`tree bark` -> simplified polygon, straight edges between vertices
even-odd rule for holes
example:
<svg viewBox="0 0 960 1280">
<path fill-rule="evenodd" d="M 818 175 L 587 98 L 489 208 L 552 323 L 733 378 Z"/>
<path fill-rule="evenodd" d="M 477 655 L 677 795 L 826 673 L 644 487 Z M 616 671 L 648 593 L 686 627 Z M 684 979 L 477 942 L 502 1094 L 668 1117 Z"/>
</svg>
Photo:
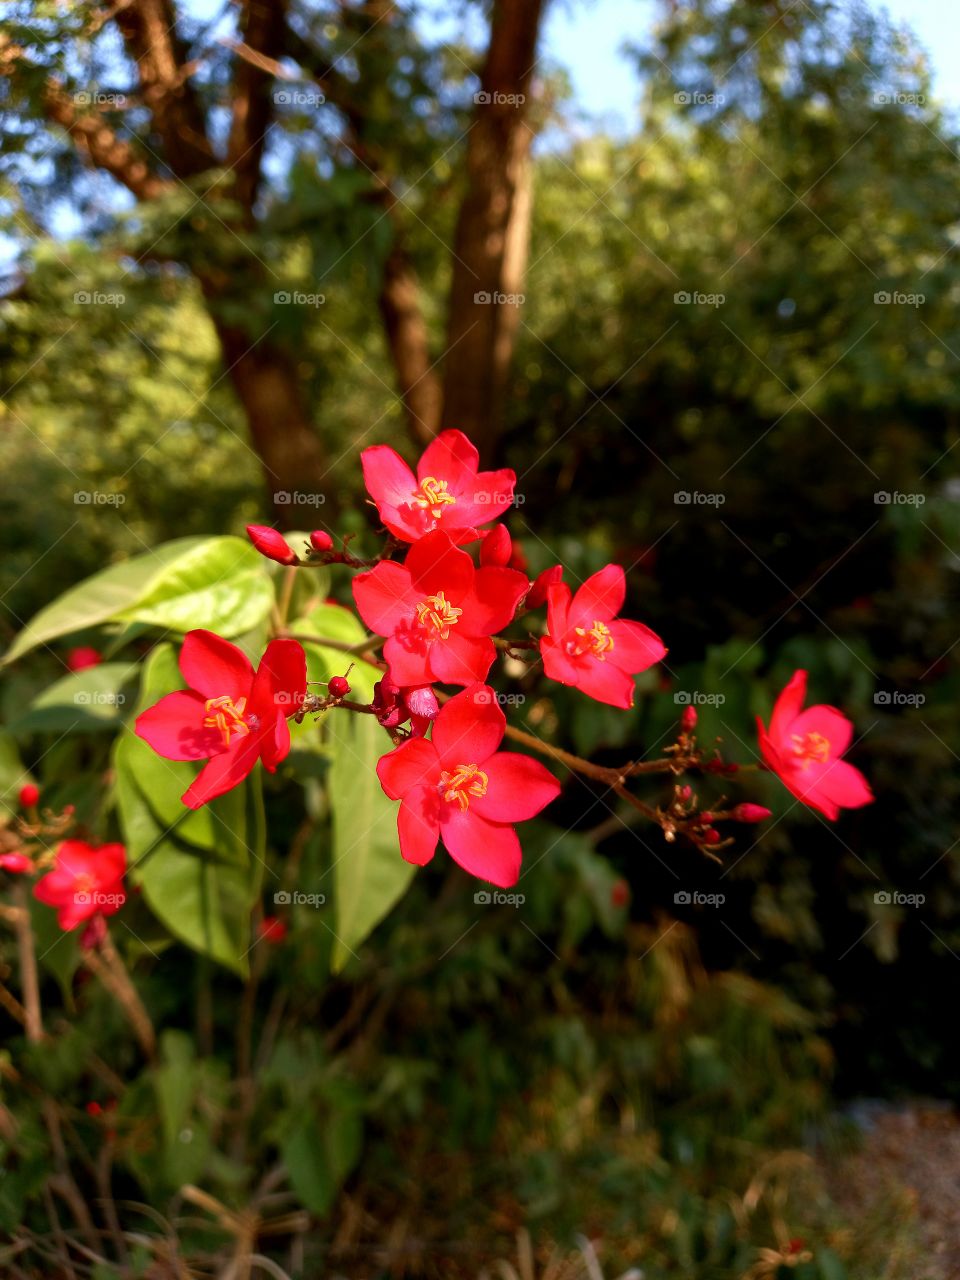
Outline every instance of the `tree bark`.
<svg viewBox="0 0 960 1280">
<path fill-rule="evenodd" d="M 459 212 L 455 241 L 444 377 L 443 421 L 461 428 L 480 444 L 493 444 L 501 425 L 504 396 L 519 318 L 519 304 L 496 300 L 520 294 L 526 262 L 531 206 L 530 150 L 533 134 L 528 124 L 530 91 L 544 0 L 494 0 L 490 37 L 473 124 L 467 143 L 467 187 Z"/>
</svg>

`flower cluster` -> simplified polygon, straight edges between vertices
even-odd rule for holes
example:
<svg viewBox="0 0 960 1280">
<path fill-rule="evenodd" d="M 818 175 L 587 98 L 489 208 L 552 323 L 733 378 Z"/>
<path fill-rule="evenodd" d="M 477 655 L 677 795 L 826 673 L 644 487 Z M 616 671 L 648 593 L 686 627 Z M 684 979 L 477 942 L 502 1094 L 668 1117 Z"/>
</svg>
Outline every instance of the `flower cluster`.
<svg viewBox="0 0 960 1280">
<path fill-rule="evenodd" d="M 448 429 L 427 446 L 414 472 L 389 445 L 372 446 L 362 453 L 363 479 L 388 539 L 376 560 L 360 560 L 324 530 L 314 531 L 300 554 L 275 528 L 249 525 L 248 534 L 260 553 L 290 570 L 333 563 L 359 570 L 352 584 L 357 612 L 372 634 L 364 651 L 382 672 L 369 705 L 349 702 L 349 671 L 330 680 L 324 696 L 307 693 L 305 653 L 297 640 L 281 634 L 270 641 L 256 671 L 240 649 L 208 631 L 189 632 L 179 662 L 187 688 L 167 695 L 137 718 L 136 732 L 167 759 L 206 761 L 182 800 L 194 809 L 241 782 L 259 760 L 272 772 L 290 751 L 289 719 L 337 707 L 374 715 L 394 743 L 376 769 L 383 789 L 398 805 L 398 831 L 401 856 L 420 866 L 432 859 L 439 841 L 466 871 L 505 888 L 517 882 L 522 852 L 513 824 L 535 816 L 559 794 L 560 784 L 548 768 L 528 755 L 498 750 L 506 733 L 555 760 L 603 779 L 661 825 L 668 841 L 682 833 L 706 851 L 724 842 L 715 825 L 721 819 L 751 824 L 769 816 L 769 809 L 748 802 L 709 812 L 700 809 L 690 786 L 675 786 L 672 802 L 654 810 L 630 795 L 624 783 L 637 772 L 734 774 L 744 767 L 704 755 L 695 741 L 696 711 L 686 708 L 676 742 L 661 761 L 604 771 L 508 726 L 488 679 L 499 649 L 513 655 L 531 650 L 546 677 L 616 709 L 633 705 L 636 678 L 668 653 L 659 635 L 641 622 L 620 617 L 627 591 L 623 567 L 611 563 L 576 586 L 565 581 L 562 565 L 551 566 L 533 581 L 501 518 L 515 503 L 516 475 L 510 470 L 480 471 L 477 450 L 461 432 Z M 760 723 L 761 766 L 777 774 L 796 797 L 830 819 L 873 798 L 861 773 L 840 758 L 851 740 L 852 724 L 834 707 L 803 708 L 807 673 L 797 672 L 778 700 L 768 730 Z M 502 634 L 522 617 L 529 625 L 523 637 Z"/>
</svg>

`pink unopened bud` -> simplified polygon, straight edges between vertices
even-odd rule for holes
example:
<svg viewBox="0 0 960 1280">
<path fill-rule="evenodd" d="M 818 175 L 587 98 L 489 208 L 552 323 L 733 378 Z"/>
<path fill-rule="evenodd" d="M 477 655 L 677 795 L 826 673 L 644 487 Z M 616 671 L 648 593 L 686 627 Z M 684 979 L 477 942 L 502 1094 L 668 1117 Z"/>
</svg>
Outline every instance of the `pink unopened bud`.
<svg viewBox="0 0 960 1280">
<path fill-rule="evenodd" d="M 98 665 L 102 662 L 102 656 L 98 650 L 90 646 L 82 646 L 71 649 L 67 655 L 66 664 L 69 671 L 76 672 Z"/>
<path fill-rule="evenodd" d="M 323 530 L 313 530 L 310 535 L 310 542 L 314 550 L 318 552 L 326 552 L 333 549 L 333 540 L 330 534 Z"/>
<path fill-rule="evenodd" d="M 711 811 L 703 811 L 700 815 L 699 821 L 703 824 L 709 824 L 713 822 L 714 816 Z"/>
<path fill-rule="evenodd" d="M 696 710 L 692 705 L 687 705 L 683 711 L 680 720 L 681 729 L 685 732 L 689 732 L 696 726 L 698 719 L 698 714 Z"/>
<path fill-rule="evenodd" d="M 685 785 L 679 789 L 679 798 L 685 801 L 690 799 L 692 795 L 692 789 L 690 785 Z"/>
<path fill-rule="evenodd" d="M 738 805 L 733 809 L 731 816 L 733 820 L 746 823 L 756 823 L 764 821 L 772 816 L 772 811 L 765 807 L 754 803 L 745 802 Z"/>
<path fill-rule="evenodd" d="M 562 580 L 563 570 L 561 565 L 555 565 L 542 571 L 534 581 L 526 598 L 526 607 L 531 609 L 540 607 L 546 602 L 548 589 L 552 585 L 559 584 Z"/>
<path fill-rule="evenodd" d="M 346 696 L 350 691 L 350 686 L 348 681 L 345 676 L 339 675 L 331 678 L 328 684 L 328 688 L 330 695 L 336 698 L 341 698 Z"/>
<path fill-rule="evenodd" d="M 298 563 L 298 558 L 280 532 L 274 528 L 265 526 L 249 525 L 246 530 L 250 540 L 258 552 L 267 558 L 283 565 L 291 565 Z"/>
<path fill-rule="evenodd" d="M 17 850 L 0 855 L 0 868 L 14 874 L 21 874 L 33 870 L 33 864 L 30 858 Z"/>
<path fill-rule="evenodd" d="M 26 808 L 31 808 L 37 805 L 40 798 L 40 789 L 34 784 L 30 783 L 25 785 L 20 789 L 18 798 L 20 806 Z"/>
<path fill-rule="evenodd" d="M 715 844 L 719 842 L 721 838 L 720 834 L 716 829 L 711 827 L 706 830 L 703 834 L 703 841 L 707 844 Z"/>
<path fill-rule="evenodd" d="M 479 560 L 482 566 L 504 567 L 508 565 L 513 553 L 512 540 L 505 525 L 498 524 L 489 531 L 481 543 Z"/>
</svg>

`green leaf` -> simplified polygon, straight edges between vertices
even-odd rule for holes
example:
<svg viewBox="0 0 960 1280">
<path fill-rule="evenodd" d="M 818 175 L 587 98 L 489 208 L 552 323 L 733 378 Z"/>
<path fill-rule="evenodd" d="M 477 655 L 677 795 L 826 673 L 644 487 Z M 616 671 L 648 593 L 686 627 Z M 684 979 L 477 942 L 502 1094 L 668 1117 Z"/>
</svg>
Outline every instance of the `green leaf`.
<svg viewBox="0 0 960 1280">
<path fill-rule="evenodd" d="M 29 907 L 37 957 L 40 964 L 58 983 L 65 1003 L 69 1008 L 73 1008 L 72 981 L 75 973 L 80 964 L 80 952 L 79 939 L 83 930 L 78 929 L 65 933 L 58 924 L 56 910 L 38 901 L 30 894 Z"/>
<path fill-rule="evenodd" d="M 266 615 L 273 601 L 273 590 L 261 557 L 246 540 L 230 536 L 179 538 L 144 554 L 108 568 L 78 584 L 39 612 L 17 637 L 2 661 L 9 663 L 40 644 L 111 621 L 146 623 L 179 631 L 204 626 L 230 636 L 250 630 Z"/>
<path fill-rule="evenodd" d="M 251 910 L 259 894 L 263 870 L 264 832 L 258 776 L 193 812 L 182 805 L 181 796 L 196 775 L 196 765 L 162 759 L 129 729 L 125 729 L 115 749 L 116 787 L 120 820 L 131 864 L 131 880 L 141 885 L 147 906 L 176 938 L 243 976 L 247 974 Z M 172 646 L 162 645 L 151 654 L 144 671 L 140 710 L 181 685 Z"/>
<path fill-rule="evenodd" d="M 267 615 L 274 600 L 273 589 L 260 555 L 248 541 L 232 536 L 219 536 L 202 540 L 155 576 L 146 592 L 118 616 L 124 621 L 145 623 L 182 632 L 201 626 L 232 637 L 252 629 Z"/>
<path fill-rule="evenodd" d="M 47 688 L 34 699 L 23 716 L 14 722 L 11 728 L 18 733 L 41 731 L 68 732 L 85 731 L 115 727 L 127 704 L 124 688 L 136 674 L 137 666 L 129 663 L 104 663 L 76 672 L 71 672 Z"/>
<path fill-rule="evenodd" d="M 329 792 L 333 818 L 333 865 L 336 935 L 331 964 L 336 973 L 406 891 L 416 868 L 401 858 L 396 827 L 396 805 L 385 797 L 376 774 L 376 762 L 390 744 L 373 715 L 352 715 L 334 711 L 327 714 L 326 734 L 333 761 L 329 776 Z"/>
<path fill-rule="evenodd" d="M 0 813 L 11 815 L 18 811 L 18 794 L 21 787 L 33 779 L 21 762 L 16 742 L 11 734 L 0 727 Z"/>
<path fill-rule="evenodd" d="M 140 599 L 167 566 L 207 539 L 189 537 L 164 544 L 154 550 L 103 570 L 73 587 L 39 612 L 16 638 L 2 661 L 8 663 L 40 644 L 109 621 Z"/>
<path fill-rule="evenodd" d="M 355 645 L 362 642 L 367 634 L 358 617 L 351 610 L 339 605 L 324 602 L 293 622 L 290 629 L 294 634 L 321 637 L 350 645 Z M 349 664 L 348 654 L 345 661 Z"/>
</svg>

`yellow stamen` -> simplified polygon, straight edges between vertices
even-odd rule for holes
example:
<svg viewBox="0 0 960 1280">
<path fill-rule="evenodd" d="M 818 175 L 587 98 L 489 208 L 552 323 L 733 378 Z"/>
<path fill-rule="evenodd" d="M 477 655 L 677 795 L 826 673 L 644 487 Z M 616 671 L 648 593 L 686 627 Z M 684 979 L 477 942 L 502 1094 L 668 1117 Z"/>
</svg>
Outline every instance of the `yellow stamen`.
<svg viewBox="0 0 960 1280">
<path fill-rule="evenodd" d="M 579 627 L 575 628 L 575 634 L 588 642 L 584 645 L 575 642 L 574 651 L 578 655 L 588 651 L 592 653 L 601 661 L 605 661 L 605 655 L 614 649 L 614 641 L 606 624 L 595 620 L 589 629 Z"/>
<path fill-rule="evenodd" d="M 794 744 L 793 750 L 795 755 L 803 761 L 803 768 L 808 768 L 811 762 L 822 764 L 827 763 L 830 757 L 831 742 L 822 734 L 810 731 L 804 735 L 792 734 L 791 737 Z"/>
<path fill-rule="evenodd" d="M 417 619 L 422 626 L 431 627 L 436 631 L 440 639 L 445 640 L 449 637 L 450 627 L 456 624 L 463 611 L 451 605 L 441 591 L 431 596 L 416 606 Z"/>
<path fill-rule="evenodd" d="M 447 482 L 428 475 L 422 480 L 418 489 L 414 492 L 413 497 L 415 503 L 425 509 L 429 509 L 433 518 L 438 520 L 441 516 L 444 506 L 455 504 L 456 500 L 455 496 L 447 491 Z"/>
<path fill-rule="evenodd" d="M 206 701 L 205 710 L 209 713 L 203 721 L 204 727 L 217 728 L 223 739 L 224 747 L 229 747 L 232 734 L 247 735 L 250 731 L 250 727 L 243 718 L 247 698 L 239 698 L 236 703 L 226 694 Z"/>
<path fill-rule="evenodd" d="M 440 779 L 440 788 L 442 797 L 445 801 L 458 803 L 461 811 L 465 811 L 469 804 L 470 797 L 482 797 L 487 793 L 488 777 L 476 764 L 461 764 L 453 771 L 442 771 Z"/>
</svg>

